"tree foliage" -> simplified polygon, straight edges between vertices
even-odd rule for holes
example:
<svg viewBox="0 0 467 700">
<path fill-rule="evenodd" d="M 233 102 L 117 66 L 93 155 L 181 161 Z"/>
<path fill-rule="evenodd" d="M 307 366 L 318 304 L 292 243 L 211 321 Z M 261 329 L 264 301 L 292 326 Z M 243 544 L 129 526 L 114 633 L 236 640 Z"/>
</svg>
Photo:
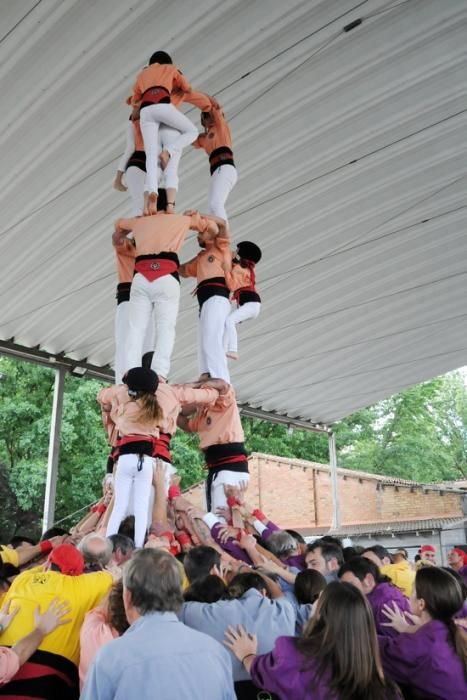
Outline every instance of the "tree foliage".
<svg viewBox="0 0 467 700">
<path fill-rule="evenodd" d="M 467 393 L 462 374 L 452 373 L 408 389 L 372 407 L 361 410 L 335 425 L 339 464 L 345 467 L 422 481 L 432 481 L 467 477 Z M 4 541 L 16 532 L 39 534 L 46 481 L 48 444 L 55 372 L 47 368 L 0 357 L 0 541 Z M 109 450 L 95 397 L 102 385 L 99 381 L 66 376 L 56 507 L 56 522 L 91 503 L 99 496 Z M 328 448 L 326 436 L 250 418 L 243 418 L 247 450 L 328 463 Z M 204 479 L 203 460 L 198 448 L 198 437 L 178 431 L 173 441 L 173 458 L 182 477 L 182 486 L 189 486 Z M 80 518 L 78 514 L 64 523 L 69 525 Z"/>
</svg>

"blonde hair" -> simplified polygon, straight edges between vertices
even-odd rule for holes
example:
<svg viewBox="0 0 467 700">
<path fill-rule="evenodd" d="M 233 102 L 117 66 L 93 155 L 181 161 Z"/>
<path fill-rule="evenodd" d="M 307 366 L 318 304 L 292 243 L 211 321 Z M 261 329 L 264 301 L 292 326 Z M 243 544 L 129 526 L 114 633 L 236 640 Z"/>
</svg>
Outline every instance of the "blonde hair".
<svg viewBox="0 0 467 700">
<path fill-rule="evenodd" d="M 155 395 L 155 394 L 138 392 L 137 396 L 133 399 L 137 402 L 140 407 L 140 411 L 138 415 L 138 420 L 150 422 L 151 421 L 160 422 L 163 417 L 163 413 Z"/>
</svg>

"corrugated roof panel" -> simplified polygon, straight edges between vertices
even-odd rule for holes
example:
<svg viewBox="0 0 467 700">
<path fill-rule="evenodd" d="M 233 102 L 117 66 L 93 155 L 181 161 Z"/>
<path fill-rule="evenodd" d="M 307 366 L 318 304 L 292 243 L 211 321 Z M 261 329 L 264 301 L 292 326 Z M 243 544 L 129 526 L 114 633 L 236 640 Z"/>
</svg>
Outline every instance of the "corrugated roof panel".
<svg viewBox="0 0 467 700">
<path fill-rule="evenodd" d="M 240 359 L 231 370 L 240 402 L 294 417 L 329 423 L 414 383 L 467 363 L 466 283 L 467 165 L 466 3 L 462 0 L 355 1 L 345 0 L 229 2 L 201 1 L 70 2 L 21 0 L 1 11 L 0 88 L 4 104 L 1 115 L 0 230 L 0 338 L 102 366 L 112 362 L 115 273 L 110 237 L 114 219 L 129 212 L 129 200 L 111 188 L 128 114 L 124 101 L 135 74 L 158 44 L 172 52 L 194 86 L 217 95 L 232 125 L 239 179 L 228 206 L 234 240 L 255 239 L 264 250 L 257 274 L 264 305 L 258 321 L 240 326 Z M 172 375 L 174 381 L 196 377 L 196 306 L 184 281 Z M 187 148 L 182 159 L 178 208 L 205 207 L 209 175 L 205 156 Z M 345 34 L 342 27 L 361 16 L 364 24 Z M 188 259 L 196 250 L 193 236 L 182 256 Z"/>
</svg>

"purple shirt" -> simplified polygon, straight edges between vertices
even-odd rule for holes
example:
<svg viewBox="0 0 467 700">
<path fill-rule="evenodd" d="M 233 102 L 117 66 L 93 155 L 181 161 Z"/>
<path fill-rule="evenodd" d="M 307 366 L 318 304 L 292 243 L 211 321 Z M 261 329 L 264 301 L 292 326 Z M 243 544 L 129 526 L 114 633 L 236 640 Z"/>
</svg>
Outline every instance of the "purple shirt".
<svg viewBox="0 0 467 700">
<path fill-rule="evenodd" d="M 372 592 L 367 595 L 367 600 L 373 612 L 377 634 L 384 636 L 395 637 L 399 634 L 394 628 L 383 626 L 383 623 L 390 623 L 383 611 L 384 605 L 389 605 L 391 608 L 394 601 L 402 611 L 410 612 L 410 608 L 408 600 L 397 587 L 389 583 L 384 582 L 376 585 Z"/>
<path fill-rule="evenodd" d="M 378 636 L 384 672 L 397 683 L 410 687 L 414 698 L 426 700 L 465 700 L 467 696 L 467 682 L 462 663 L 451 642 L 448 627 L 440 621 L 433 620 L 423 625 L 416 633 L 404 633 L 392 638 Z"/>
<path fill-rule="evenodd" d="M 220 527 L 224 527 L 222 523 L 216 523 L 211 529 L 211 534 L 216 543 L 225 551 L 237 560 L 242 561 L 252 566 L 252 562 L 246 551 L 239 546 L 235 538 L 231 537 L 224 543 L 221 543 L 218 532 Z"/>
<path fill-rule="evenodd" d="M 310 685 L 317 677 L 317 664 L 311 659 L 306 658 L 296 649 L 295 638 L 282 636 L 277 638 L 274 649 L 268 653 L 254 658 L 250 671 L 251 678 L 255 685 L 277 695 L 280 700 L 337 700 L 336 694 L 330 692 L 329 687 L 331 676 L 330 670 L 323 673 L 316 685 L 310 691 Z M 383 694 L 381 700 L 390 697 L 394 698 L 394 694 L 389 695 Z M 302 669 L 305 664 L 307 669 Z"/>
</svg>

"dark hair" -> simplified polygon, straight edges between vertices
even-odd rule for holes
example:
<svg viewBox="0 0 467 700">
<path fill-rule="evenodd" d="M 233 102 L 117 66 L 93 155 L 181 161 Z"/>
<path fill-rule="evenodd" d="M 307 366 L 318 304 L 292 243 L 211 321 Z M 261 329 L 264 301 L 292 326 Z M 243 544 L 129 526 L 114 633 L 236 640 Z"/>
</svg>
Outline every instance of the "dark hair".
<svg viewBox="0 0 467 700">
<path fill-rule="evenodd" d="M 35 547 L 36 541 L 28 536 L 24 536 L 20 534 L 14 536 L 10 539 L 9 543 L 15 550 L 19 547 L 25 542 Z"/>
<path fill-rule="evenodd" d="M 304 538 L 300 533 L 295 530 L 291 529 L 285 529 L 285 533 L 286 532 L 293 536 L 295 540 L 301 544 L 306 544 L 306 542 Z"/>
<path fill-rule="evenodd" d="M 322 540 L 324 539 L 320 539 L 315 541 L 307 546 L 307 553 L 312 552 L 319 548 L 321 549 L 321 554 L 327 563 L 332 559 L 336 559 L 338 564 L 342 565 L 344 561 L 342 547 L 336 545 Z"/>
<path fill-rule="evenodd" d="M 167 192 L 165 188 L 158 187 L 157 207 L 157 211 L 165 211 L 167 207 Z M 149 368 L 151 364 L 150 362 L 149 366 Z M 152 352 L 151 355 L 153 354 Z"/>
<path fill-rule="evenodd" d="M 42 534 L 40 541 L 44 541 L 58 536 L 70 535 L 70 532 L 67 530 L 59 527 L 53 526 Z"/>
<path fill-rule="evenodd" d="M 228 587 L 228 592 L 230 597 L 235 599 L 239 598 L 250 589 L 254 589 L 260 591 L 266 590 L 267 597 L 271 597 L 268 585 L 264 578 L 257 573 L 253 572 L 248 572 L 236 574 L 231 581 Z"/>
<path fill-rule="evenodd" d="M 172 555 L 165 551 L 153 549 L 143 549 L 136 552 L 132 558 L 125 565 L 123 575 L 123 586 L 130 592 L 132 604 L 141 615 L 153 612 L 173 612 L 178 611 L 183 603 L 180 569 L 178 563 Z"/>
<path fill-rule="evenodd" d="M 458 572 L 453 569 L 449 567 L 438 567 L 442 570 L 445 571 L 454 577 L 461 587 L 463 598 L 465 600 L 467 600 L 467 586 L 462 577 Z"/>
<path fill-rule="evenodd" d="M 108 623 L 118 632 L 119 636 L 123 635 L 129 626 L 124 607 L 123 600 L 123 582 L 122 579 L 114 582 L 110 590 L 109 594 L 107 607 L 108 619 Z"/>
<path fill-rule="evenodd" d="M 368 574 L 372 575 L 376 584 L 385 583 L 391 583 L 391 579 L 389 577 L 382 574 L 376 564 L 372 561 L 362 556 L 357 556 L 344 563 L 339 569 L 338 576 L 340 578 L 347 572 L 353 573 L 355 577 L 362 581 L 363 581 Z"/>
<path fill-rule="evenodd" d="M 362 553 L 368 552 L 372 552 L 382 561 L 387 557 L 392 563 L 392 559 L 391 555 L 387 549 L 381 545 L 374 545 L 364 549 Z"/>
<path fill-rule="evenodd" d="M 348 561 L 359 554 L 356 548 L 352 546 L 348 546 L 350 547 L 345 547 L 343 550 L 343 554 L 344 562 Z"/>
<path fill-rule="evenodd" d="M 155 63 L 162 64 L 171 64 L 173 63 L 172 59 L 169 54 L 164 51 L 157 51 L 152 54 L 149 60 L 149 66 Z"/>
<path fill-rule="evenodd" d="M 0 562 L 0 590 L 8 590 L 11 584 L 9 579 L 16 576 L 20 574 L 20 569 L 10 563 L 6 563 Z"/>
<path fill-rule="evenodd" d="M 327 535 L 325 535 L 320 538 L 320 542 L 321 542 L 333 545 L 342 549 L 343 549 L 342 543 L 341 539 L 338 538 L 333 536 Z"/>
<path fill-rule="evenodd" d="M 123 535 L 134 541 L 135 531 L 134 526 L 135 528 L 135 520 L 134 515 L 129 515 L 121 522 L 118 531 L 118 535 Z"/>
<path fill-rule="evenodd" d="M 133 540 L 129 537 L 121 533 L 112 535 L 107 538 L 112 542 L 113 552 L 115 552 L 118 548 L 124 556 L 135 550 L 135 544 Z"/>
<path fill-rule="evenodd" d="M 213 575 L 209 575 L 202 579 L 198 579 L 191 584 L 184 594 L 184 598 L 186 602 L 192 602 L 213 603 L 226 597 L 227 591 L 225 583 L 219 576 Z"/>
<path fill-rule="evenodd" d="M 315 691 L 322 677 L 329 674 L 329 692 L 342 700 L 373 700 L 377 698 L 388 697 L 388 691 L 393 693 L 394 699 L 400 697 L 396 687 L 390 680 L 385 680 L 381 662 L 373 615 L 364 597 L 359 590 L 350 584 L 334 582 L 327 585 L 319 599 L 316 612 L 304 629 L 303 636 L 296 641 L 296 649 L 318 668 L 317 676 L 310 685 L 310 694 Z"/>
<path fill-rule="evenodd" d="M 458 628 L 454 621 L 455 614 L 462 608 L 464 600 L 461 586 L 452 573 L 438 567 L 431 566 L 419 569 L 416 574 L 414 584 L 417 598 L 424 600 L 426 609 L 431 617 L 446 624 L 449 630 L 452 645 L 463 663 L 464 669 L 467 673 L 467 637 L 463 631 Z"/>
<path fill-rule="evenodd" d="M 219 552 L 210 546 L 200 545 L 190 549 L 185 558 L 184 563 L 185 572 L 190 583 L 198 579 L 202 579 L 209 575 L 214 566 L 220 567 L 221 559 Z"/>
<path fill-rule="evenodd" d="M 327 583 L 323 575 L 319 572 L 313 569 L 306 569 L 297 574 L 294 584 L 294 592 L 299 604 L 309 604 L 315 602 L 322 590 L 326 587 Z"/>
</svg>

